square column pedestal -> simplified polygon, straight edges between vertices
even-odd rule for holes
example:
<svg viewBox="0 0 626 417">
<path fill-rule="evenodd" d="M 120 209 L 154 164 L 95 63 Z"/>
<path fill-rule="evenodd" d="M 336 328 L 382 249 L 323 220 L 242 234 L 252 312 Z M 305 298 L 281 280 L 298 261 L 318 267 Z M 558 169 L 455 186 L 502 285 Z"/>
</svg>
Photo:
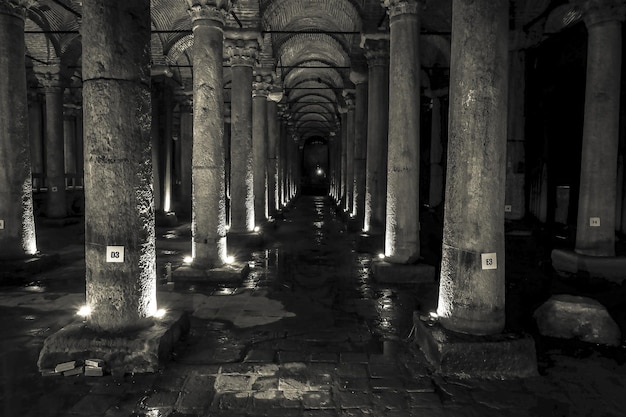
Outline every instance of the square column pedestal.
<svg viewBox="0 0 626 417">
<path fill-rule="evenodd" d="M 175 344 L 181 337 L 189 332 L 190 325 L 187 313 L 179 311 L 168 311 L 163 318 L 149 318 L 142 322 L 141 327 L 118 332 L 97 332 L 89 328 L 82 321 L 71 323 L 46 339 L 38 360 L 38 367 L 41 372 L 47 374 L 52 373 L 57 364 L 75 360 L 79 366 L 87 359 L 103 359 L 105 371 L 115 374 L 156 372 L 167 359 Z"/>
<path fill-rule="evenodd" d="M 386 262 L 382 260 L 373 260 L 370 267 L 373 275 L 373 279 L 378 283 L 395 284 L 406 284 L 431 283 L 435 281 L 435 267 L 427 264 L 398 264 Z"/>
<path fill-rule="evenodd" d="M 509 333 L 504 333 L 487 336 L 477 336 L 458 333 L 447 330 L 437 323 L 431 323 L 421 320 L 418 313 L 414 312 L 413 319 L 415 330 L 414 340 L 420 348 L 434 369 L 436 373 L 446 376 L 497 379 L 503 379 L 538 376 L 535 346 L 534 340 L 530 335 Z"/>
<path fill-rule="evenodd" d="M 583 255 L 570 250 L 554 249 L 551 254 L 552 266 L 560 276 L 569 276 L 579 274 L 583 274 L 595 278 L 600 278 L 615 282 L 619 284 L 626 280 L 626 257 L 594 256 Z"/>
</svg>

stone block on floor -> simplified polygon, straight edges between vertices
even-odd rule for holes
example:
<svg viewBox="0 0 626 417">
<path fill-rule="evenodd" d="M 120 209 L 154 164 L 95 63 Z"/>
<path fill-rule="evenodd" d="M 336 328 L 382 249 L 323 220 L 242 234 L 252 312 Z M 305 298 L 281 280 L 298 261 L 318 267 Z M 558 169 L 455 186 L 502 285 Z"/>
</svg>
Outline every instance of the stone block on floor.
<svg viewBox="0 0 626 417">
<path fill-rule="evenodd" d="M 373 260 L 371 264 L 371 269 L 374 280 L 379 283 L 392 284 L 408 284 L 429 282 L 433 282 L 435 278 L 435 267 L 427 264 L 396 264 L 387 262 L 380 260 Z"/>
<path fill-rule="evenodd" d="M 446 376 L 455 376 L 465 378 L 494 378 L 501 379 L 538 376 L 534 339 L 530 335 L 508 333 L 486 336 L 476 336 L 457 333 L 447 330 L 437 323 L 430 325 L 420 320 L 416 313 L 413 320 L 416 328 L 415 341 L 437 373 Z"/>
</svg>

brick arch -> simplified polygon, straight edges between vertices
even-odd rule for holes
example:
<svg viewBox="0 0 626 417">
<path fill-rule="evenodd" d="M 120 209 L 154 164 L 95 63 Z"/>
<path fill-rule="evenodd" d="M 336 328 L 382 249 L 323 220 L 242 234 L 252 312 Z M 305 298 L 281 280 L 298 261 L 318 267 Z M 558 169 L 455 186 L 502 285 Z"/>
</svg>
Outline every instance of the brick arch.
<svg viewBox="0 0 626 417">
<path fill-rule="evenodd" d="M 288 72 L 283 79 L 284 85 L 288 87 L 292 87 L 305 80 L 312 80 L 319 79 L 326 85 L 337 88 L 343 88 L 344 83 L 341 76 L 337 70 L 329 67 L 330 68 L 295 68 Z"/>
<path fill-rule="evenodd" d="M 330 63 L 334 66 L 345 66 L 349 64 L 349 58 L 348 53 L 339 42 L 330 35 L 318 33 L 305 33 L 291 36 L 277 49 L 277 56 L 280 63 L 287 66 L 297 65 L 306 61 L 319 60 Z"/>
<path fill-rule="evenodd" d="M 362 20 L 358 10 L 350 1 L 344 0 L 310 0 L 306 1 L 298 0 L 273 0 L 262 5 L 262 21 L 263 27 L 275 30 L 285 30 L 288 25 L 299 20 L 307 18 L 315 17 L 323 19 L 330 23 L 328 26 L 321 26 L 324 30 L 333 27 L 343 31 L 361 31 Z"/>
</svg>

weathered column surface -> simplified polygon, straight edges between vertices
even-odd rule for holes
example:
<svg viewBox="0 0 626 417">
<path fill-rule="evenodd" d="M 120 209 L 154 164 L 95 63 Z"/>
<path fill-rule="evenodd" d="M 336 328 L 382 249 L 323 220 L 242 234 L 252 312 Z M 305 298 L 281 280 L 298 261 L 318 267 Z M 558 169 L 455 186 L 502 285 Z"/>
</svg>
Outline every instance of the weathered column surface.
<svg viewBox="0 0 626 417">
<path fill-rule="evenodd" d="M 506 150 L 508 55 L 508 0 L 454 0 L 452 12 L 452 33 L 448 156 L 441 269 L 438 314 L 444 327 L 459 332 L 480 335 L 499 333 L 503 328 L 505 319 L 504 212 Z"/>
<path fill-rule="evenodd" d="M 516 49 L 509 52 L 509 82 L 507 144 L 506 182 L 505 219 L 521 220 L 525 215 L 525 139 L 525 96 L 519 92 L 525 91 L 525 50 Z"/>
<path fill-rule="evenodd" d="M 369 68 L 367 135 L 366 191 L 364 220 L 363 231 L 373 233 L 380 233 L 384 232 L 386 201 L 387 159 L 387 143 L 389 112 L 389 99 L 388 95 L 389 79 L 389 58 L 388 54 L 389 40 L 384 38 L 380 39 L 363 35 L 363 44 Z"/>
<path fill-rule="evenodd" d="M 28 122 L 29 130 L 28 130 L 30 149 L 30 157 L 32 174 L 43 175 L 43 140 L 42 136 L 43 126 L 43 104 L 40 100 L 40 94 L 28 92 Z"/>
<path fill-rule="evenodd" d="M 193 101 L 192 200 L 192 266 L 199 269 L 208 269 L 222 266 L 226 260 L 226 219 L 223 135 L 224 131 L 223 98 L 223 29 L 225 17 L 230 8 L 230 3 L 218 2 L 218 6 L 202 2 L 202 5 L 192 5 L 190 11 L 194 36 L 193 53 L 194 78 Z"/>
<path fill-rule="evenodd" d="M 179 167 L 180 194 L 179 196 L 180 204 L 176 213 L 186 218 L 191 218 L 192 194 L 192 157 L 193 135 L 193 97 L 188 94 L 181 94 L 178 98 L 180 103 L 179 107 L 180 111 L 180 131 L 179 138 L 180 144 Z"/>
<path fill-rule="evenodd" d="M 267 110 L 268 126 L 268 154 L 267 158 L 268 194 L 269 199 L 268 204 L 269 216 L 273 217 L 280 208 L 279 203 L 280 198 L 279 193 L 280 186 L 279 179 L 279 143 L 280 129 L 278 117 L 278 103 L 283 97 L 282 91 L 272 91 L 268 96 Z"/>
<path fill-rule="evenodd" d="M 368 86 L 367 73 L 353 70 L 350 75 L 351 80 L 355 85 L 354 137 L 354 175 L 353 198 L 353 206 L 352 213 L 359 228 L 363 227 L 365 207 L 366 173 L 367 137 L 368 97 Z"/>
<path fill-rule="evenodd" d="M 385 237 L 385 260 L 392 263 L 412 263 L 418 260 L 420 253 L 419 230 L 419 178 L 420 84 L 418 4 L 416 0 L 385 0 L 384 4 L 388 9 L 390 20 L 389 120 L 386 214 Z"/>
<path fill-rule="evenodd" d="M 253 157 L 254 198 L 255 225 L 260 225 L 266 221 L 268 216 L 268 189 L 267 164 L 268 146 L 267 142 L 268 134 L 267 105 L 267 101 L 271 80 L 271 75 L 262 73 L 254 74 L 252 95 L 253 99 L 253 133 L 252 137 Z"/>
<path fill-rule="evenodd" d="M 150 138 L 151 112 L 150 81 L 150 0 L 136 0 L 121 2 L 95 0 L 84 3 L 82 13 L 84 135 L 85 145 L 85 247 L 87 304 L 92 309 L 88 321 L 89 326 L 100 330 L 116 331 L 139 325 L 139 320 L 156 313 L 156 291 L 154 211 Z"/>
<path fill-rule="evenodd" d="M 255 226 L 254 191 L 254 174 L 252 132 L 252 83 L 253 67 L 256 61 L 258 46 L 257 34 L 249 32 L 238 32 L 234 31 L 228 33 L 226 46 L 230 60 L 232 75 L 231 102 L 231 217 L 230 232 L 240 233 L 253 231 Z"/>
<path fill-rule="evenodd" d="M 64 141 L 63 120 L 63 91 L 61 81 L 61 65 L 57 62 L 49 65 L 36 65 L 34 69 L 39 82 L 43 85 L 45 96 L 45 170 L 47 190 L 46 195 L 46 217 L 51 218 L 63 218 L 67 216 L 66 206 Z"/>
<path fill-rule="evenodd" d="M 280 186 L 280 191 L 279 193 L 280 197 L 279 208 L 283 208 L 287 203 L 288 199 L 287 194 L 287 156 L 288 148 L 287 150 L 288 132 L 287 125 L 290 117 L 286 105 L 280 104 L 279 109 L 281 118 L 279 144 L 279 161 L 278 165 Z"/>
<path fill-rule="evenodd" d="M 355 133 L 354 125 L 355 121 L 355 94 L 354 90 L 344 90 L 345 101 L 348 108 L 346 116 L 346 129 L 345 133 L 346 137 L 346 165 L 345 201 L 344 210 L 352 216 L 354 214 L 353 210 L 354 206 L 354 198 L 355 171 L 354 167 Z"/>
<path fill-rule="evenodd" d="M 622 21 L 624 17 L 624 2 L 616 0 L 577 1 L 584 14 L 584 20 L 588 30 L 587 68 L 580 186 L 575 250 L 578 254 L 597 256 L 615 256 L 615 227 L 616 181 L 618 147 L 622 40 Z"/>
<path fill-rule="evenodd" d="M 341 146 L 340 165 L 339 182 L 340 180 L 339 189 L 339 200 L 340 208 L 344 210 L 346 209 L 347 189 L 347 155 L 348 133 L 347 125 L 348 115 L 347 115 L 349 107 L 346 102 L 346 106 L 339 106 L 339 111 L 341 119 L 341 129 L 340 134 Z"/>
<path fill-rule="evenodd" d="M 0 2 L 0 75 L 0 138 L 0 248 L 0 259 L 13 259 L 35 254 L 37 250 L 32 200 L 32 187 L 27 118 L 27 94 L 25 68 L 24 22 L 25 18 L 25 10 L 21 5 L 29 2 L 16 1 Z"/>
</svg>

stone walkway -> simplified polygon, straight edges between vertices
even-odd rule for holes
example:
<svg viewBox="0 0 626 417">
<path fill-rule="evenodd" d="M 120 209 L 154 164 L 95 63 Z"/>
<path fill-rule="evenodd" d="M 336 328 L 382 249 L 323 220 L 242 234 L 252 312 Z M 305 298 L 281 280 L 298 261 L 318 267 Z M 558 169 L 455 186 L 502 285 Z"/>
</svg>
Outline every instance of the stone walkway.
<svg viewBox="0 0 626 417">
<path fill-rule="evenodd" d="M 236 257 L 250 260 L 251 273 L 241 285 L 231 287 L 188 285 L 167 286 L 163 278 L 167 261 L 175 268 L 189 249 L 188 225 L 159 230 L 159 306 L 172 310 L 186 310 L 191 316 L 191 333 L 177 344 L 170 361 L 156 374 L 85 377 L 40 376 L 35 365 L 44 338 L 75 319 L 74 311 L 84 300 L 84 278 L 80 257 L 74 256 L 79 245 L 65 234 L 66 243 L 59 243 L 58 230 L 50 232 L 59 250 L 70 258 L 63 266 L 34 276 L 27 285 L 4 288 L 0 294 L 1 332 L 0 352 L 0 415 L 7 417 L 20 416 L 147 416 L 260 416 L 429 416 L 564 416 L 624 417 L 626 408 L 626 365 L 595 347 L 567 348 L 549 347 L 540 351 L 541 376 L 522 380 L 495 381 L 447 378 L 433 374 L 411 338 L 413 310 L 428 310 L 436 300 L 436 285 L 388 287 L 378 285 L 369 278 L 370 255 L 354 253 L 355 239 L 336 216 L 327 199 L 320 197 L 301 197 L 267 236 L 264 248 L 250 252 L 231 250 Z"/>
</svg>

